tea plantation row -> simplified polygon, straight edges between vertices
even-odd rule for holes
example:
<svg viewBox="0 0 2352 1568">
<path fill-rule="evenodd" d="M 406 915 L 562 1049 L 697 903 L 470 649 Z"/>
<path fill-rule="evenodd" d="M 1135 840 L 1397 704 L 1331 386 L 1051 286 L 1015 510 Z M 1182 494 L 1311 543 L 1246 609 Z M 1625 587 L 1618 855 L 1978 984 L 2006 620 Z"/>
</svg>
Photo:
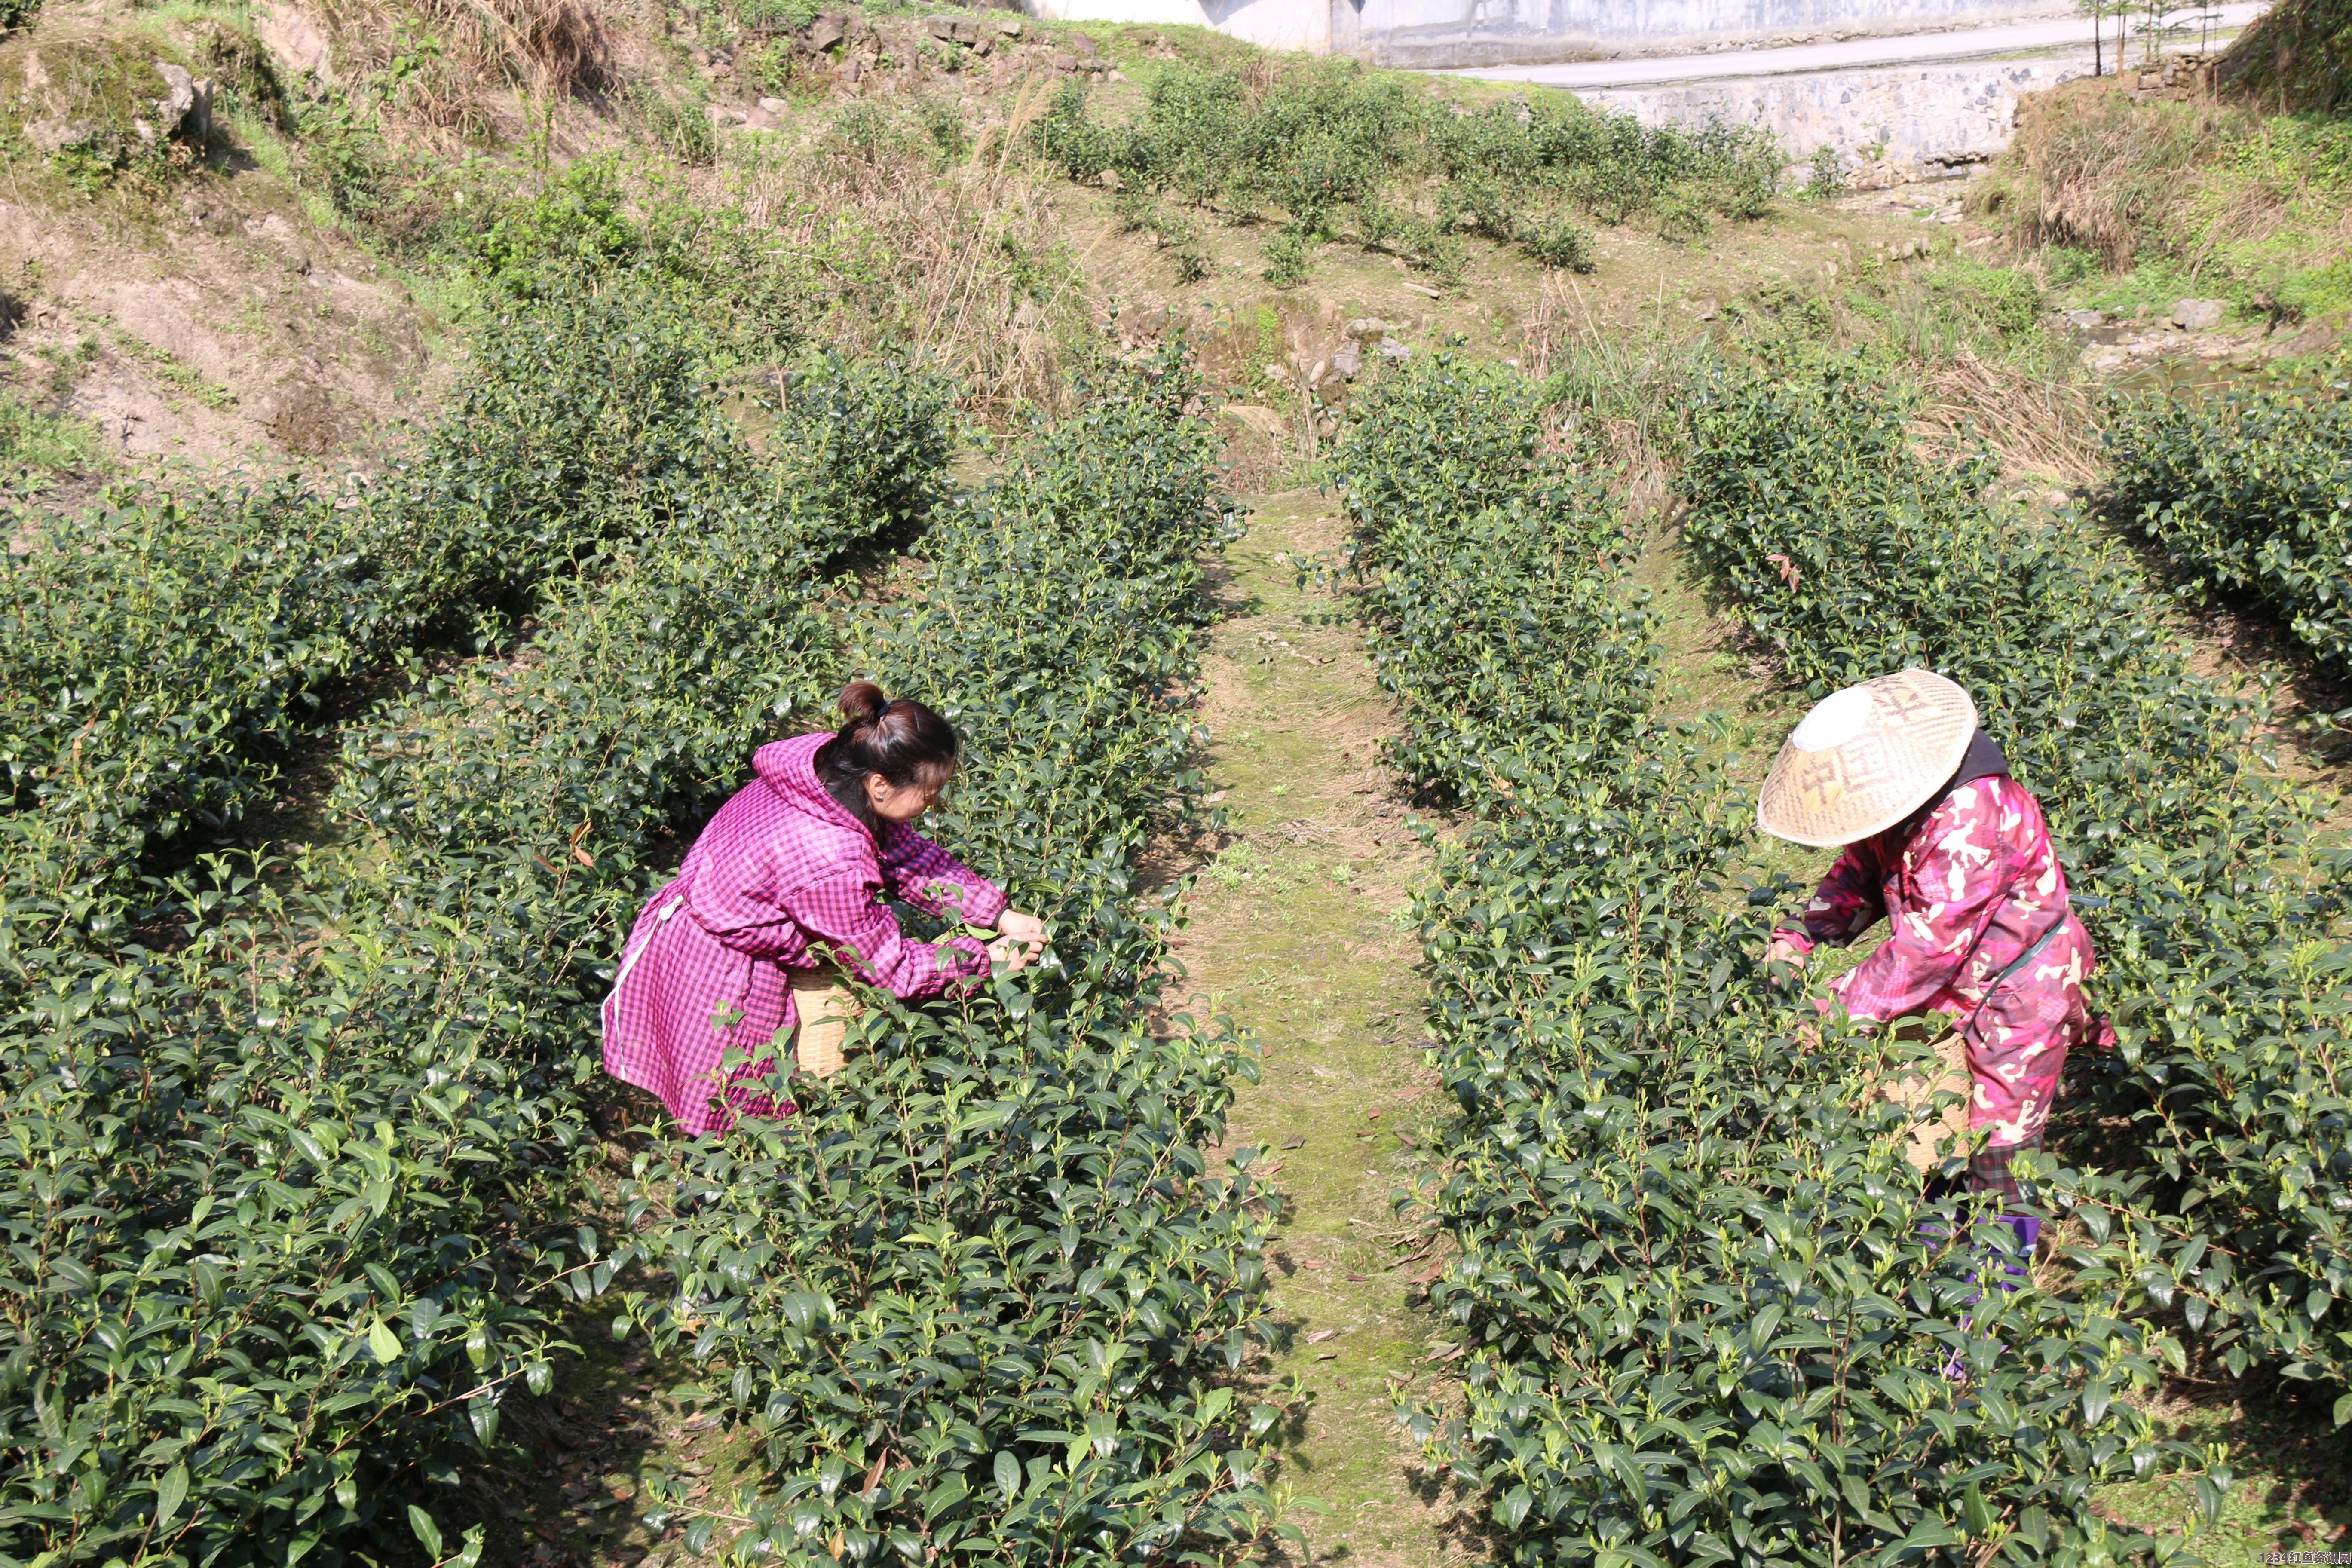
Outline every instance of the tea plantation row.
<svg viewBox="0 0 2352 1568">
<path fill-rule="evenodd" d="M 2352 670 L 2352 400 L 2342 382 L 2324 391 L 2257 391 L 2215 401 L 2173 398 L 2128 401 L 2113 407 L 2106 439 L 2115 458 L 2114 498 L 2128 521 L 2184 569 L 2198 586 L 2255 598 L 2285 621 L 2294 637 L 2338 675 Z"/>
<path fill-rule="evenodd" d="M 494 645 L 542 584 L 574 571 L 599 549 L 670 527 L 669 507 L 690 491 L 731 491 L 767 516 L 781 569 L 798 574 L 921 506 L 940 480 L 939 390 L 917 391 L 888 367 L 830 367 L 792 404 L 778 441 L 792 463 L 762 465 L 720 427 L 698 333 L 667 300 L 647 296 L 640 313 L 604 309 L 561 325 L 542 313 L 499 321 L 479 339 L 458 401 L 415 456 L 365 487 L 329 495 L 304 479 L 96 510 L 58 522 L 0 569 L 0 757 L 8 766 L 7 810 L 0 815 L 0 890 L 19 927 L 37 919 L 106 945 L 170 904 L 141 874 L 185 860 L 277 788 L 280 761 L 326 696 L 350 681 L 381 677 L 418 648 Z"/>
<path fill-rule="evenodd" d="M 2260 710 L 2192 672 L 2130 565 L 2069 525 L 2044 526 L 1986 496 L 1990 458 L 1950 470 L 1921 461 L 1905 438 L 1906 400 L 1836 363 L 1797 364 L 1726 379 L 1699 401 L 1684 485 L 1695 506 L 1686 536 L 1792 678 L 1817 692 L 1906 662 L 1935 667 L 1968 686 L 2024 782 L 2044 799 L 2102 963 L 2095 993 L 2115 1016 L 2123 1046 L 2059 1123 L 2087 1171 L 2079 1190 L 2130 1237 L 2135 1267 L 2110 1287 L 2119 1310 L 2188 1331 L 2198 1349 L 2234 1373 L 2260 1364 L 2333 1390 L 2337 1420 L 2352 1416 L 2352 1055 L 2344 1047 L 2352 948 L 2340 935 L 2352 889 L 2352 860 L 2339 837 L 2315 833 L 2329 800 L 2282 782 L 2262 758 Z"/>
<path fill-rule="evenodd" d="M 1237 73 L 1170 65 L 1150 76 L 1146 108 L 1125 123 L 1107 124 L 1091 117 L 1082 83 L 1066 83 L 1037 128 L 1042 151 L 1075 181 L 1116 175 L 1125 218 L 1181 251 L 1191 241 L 1188 224 L 1154 205 L 1164 195 L 1244 218 L 1276 211 L 1284 225 L 1266 248 L 1279 281 L 1305 275 L 1307 246 L 1333 237 L 1391 251 L 1443 272 L 1459 269 L 1465 233 L 1520 246 L 1543 265 L 1592 270 L 1591 237 L 1574 219 L 1589 213 L 1613 226 L 1645 212 L 1677 239 L 1703 235 L 1715 215 L 1752 219 L 1770 202 L 1786 159 L 1771 136 L 1718 123 L 1697 132 L 1643 126 L 1632 116 L 1595 110 L 1557 93 L 1460 109 L 1409 79 L 1343 60 L 1296 67 L 1262 84 Z M 1425 184 L 1432 211 L 1420 208 Z"/>
<path fill-rule="evenodd" d="M 1407 717 L 1406 759 L 1476 805 L 1483 824 L 1440 857 L 1419 911 L 1436 984 L 1431 1023 L 1445 1082 L 1463 1109 L 1433 1201 L 1461 1251 L 1433 1289 L 1465 1349 L 1460 1393 L 1405 1411 L 1435 1461 L 1486 1495 L 1518 1563 L 1906 1562 L 1965 1549 L 2017 1563 L 2093 1563 L 2172 1551 L 2172 1543 L 2123 1539 L 2090 1506 L 2095 1483 L 2180 1469 L 2189 1459 L 2126 1399 L 2183 1353 L 2177 1339 L 2117 1310 L 2153 1247 L 2133 1226 L 2091 1221 L 2071 1235 L 2064 1266 L 2028 1279 L 2005 1226 L 1969 1225 L 1904 1156 L 1911 1131 L 1948 1100 L 1905 1111 L 1877 1091 L 1892 1077 L 1924 1067 L 1921 1046 L 1832 1021 L 1819 1049 L 1801 1047 L 1810 1003 L 1771 984 L 1759 960 L 1770 919 L 1798 889 L 1742 879 L 1749 808 L 1707 758 L 1710 740 L 1656 718 L 1654 621 L 1624 574 L 1629 548 L 1612 506 L 1582 461 L 1543 455 L 1536 396 L 1518 377 L 1440 360 L 1390 379 L 1370 398 L 1341 454 L 1377 658 Z M 2226 1477 L 2198 1478 L 2210 1501 Z"/>
<path fill-rule="evenodd" d="M 287 486 L 210 498 L 183 517 L 117 514 L 15 564 L 9 612 L 44 617 L 68 652 L 10 637 L 8 741 L 18 765 L 0 935 L 8 1010 L 0 1041 L 0 1220 L 10 1246 L 0 1304 L 0 1556 L 11 1561 L 327 1562 L 406 1527 L 384 1503 L 496 1443 L 499 1404 L 518 1383 L 545 1386 L 561 1290 L 593 1298 L 625 1261 L 570 1221 L 602 995 L 618 934 L 688 828 L 735 784 L 758 742 L 824 721 L 823 698 L 859 658 L 925 660 L 943 697 L 982 665 L 1000 702 L 1052 712 L 1090 666 L 1069 656 L 1093 626 L 1094 675 L 1158 668 L 1157 700 L 1098 711 L 1081 746 L 1040 723 L 981 736 L 1003 837 L 969 847 L 1025 889 L 1078 883 L 1069 969 L 974 1004 L 894 1015 L 908 1037 L 1019 1042 L 1069 1067 L 1005 1085 L 1006 1099 L 1067 1105 L 1025 1166 L 992 1134 L 989 1193 L 959 1205 L 943 1173 L 881 1158 L 854 1214 L 824 1198 L 797 1218 L 761 1161 L 818 1118 L 662 1157 L 693 1180 L 729 1170 L 732 1194 L 646 1210 L 651 1252 L 695 1269 L 694 1244 L 746 1223 L 845 1226 L 864 1267 L 886 1236 L 908 1257 L 969 1258 L 936 1226 L 968 1220 L 979 1239 L 1148 1204 L 1209 1239 L 1192 1251 L 1124 1251 L 1117 1225 L 1089 1226 L 1070 1309 L 1034 1331 L 969 1304 L 999 1366 L 1022 1355 L 1079 1384 L 1065 1423 L 1133 1474 L 1094 1464 L 1035 1540 L 1073 1544 L 1117 1516 L 1132 1537 L 1180 1527 L 1227 1543 L 1265 1527 L 1245 1440 L 1169 1324 L 1244 1332 L 1255 1315 L 1255 1232 L 1236 1192 L 1204 1174 L 1190 1141 L 1213 1137 L 1236 1053 L 1220 1037 L 1161 1042 L 1140 1025 L 1131 983 L 1150 940 L 1122 886 L 1132 847 L 1076 805 L 1111 795 L 1183 795 L 1181 677 L 1195 609 L 1181 576 L 1040 648 L 968 608 L 953 639 L 899 626 L 895 645 L 827 599 L 823 563 L 920 511 L 943 491 L 944 387 L 888 365 L 832 366 L 794 388 L 780 461 L 762 458 L 725 418 L 700 340 L 657 301 L 624 296 L 540 310 L 490 336 L 465 406 L 404 475 L 342 507 Z M 492 645 L 504 616 L 540 623 L 527 649 L 416 684 L 347 725 L 330 809 L 361 837 L 265 867 L 169 855 L 263 791 L 306 702 L 457 628 Z M 1111 387 L 1003 500 L 1013 509 L 1117 473 L 1162 502 L 1094 520 L 1150 542 L 1203 539 L 1199 440 L 1164 402 Z M 911 1363 L 865 1386 L 877 1407 L 902 1408 L 932 1380 L 991 1386 L 929 1299 L 866 1273 L 830 1283 L 842 1325 L 916 1300 Z M 970 1138 L 982 1126 L 958 1063 L 896 1060 L 885 1076 Z M 741 1275 L 740 1302 L 696 1279 L 681 1304 L 725 1321 L 751 1305 L 806 1328 L 812 1309 Z M 1120 1319 L 1089 1304 L 1166 1275 L 1208 1306 L 1164 1318 L 1146 1289 Z M 954 1502 L 929 1484 L 869 1504 L 918 1535 Z M 717 1335 L 698 1345 L 747 1400 L 764 1363 Z M 790 1418 L 759 1388 L 772 1433 L 834 1419 L 821 1399 Z M 269 539 L 282 571 L 206 575 Z M 1052 811 L 1020 787 L 1047 775 L 1072 808 Z M 1140 1318 L 1123 1351 L 1081 1330 Z M 94 736 L 136 761 L 100 780 Z M 994 1449 L 1035 1444 L 975 1412 Z M 1047 1447 L 1076 1476 L 1067 1432 Z M 1066 1361 L 1107 1356 L 1094 1381 Z"/>
<path fill-rule="evenodd" d="M 913 672 L 894 687 L 950 712 L 976 747 L 932 832 L 1056 924 L 1055 963 L 953 1005 L 877 1008 L 865 1027 L 876 1053 L 800 1099 L 802 1114 L 753 1127 L 725 1145 L 674 1143 L 639 1168 L 633 1256 L 670 1274 L 669 1290 L 628 1295 L 630 1321 L 725 1369 L 723 1394 L 760 1435 L 780 1485 L 736 1550 L 795 1562 L 1238 1560 L 1277 1528 L 1263 1470 L 1274 1409 L 1236 1400 L 1230 1381 L 1262 1335 L 1265 1212 L 1247 1176 L 1207 1165 L 1238 1077 L 1255 1078 L 1255 1059 L 1225 1027 L 1157 1016 L 1167 907 L 1135 886 L 1146 836 L 1199 809 L 1189 700 L 1197 679 L 1203 558 L 1233 524 L 1213 494 L 1220 442 L 1181 411 L 1195 384 L 1173 353 L 1097 391 L 1081 413 L 1015 447 L 1000 479 L 934 518 L 913 593 L 855 625 L 864 667 Z"/>
<path fill-rule="evenodd" d="M 572 1156 L 588 1140 L 582 1099 L 612 934 L 644 891 L 656 827 L 710 804 L 782 711 L 812 707 L 838 650 L 809 598 L 816 565 L 885 519 L 762 468 L 716 410 L 692 338 L 646 300 L 602 300 L 493 331 L 459 418 L 383 497 L 340 509 L 289 484 L 82 522 L 13 568 L 14 605 L 38 605 L 67 650 L 10 640 L 16 755 L 37 759 L 10 816 L 9 880 L 71 866 L 82 901 L 11 898 L 0 919 L 7 1015 L 0 1043 L 0 1222 L 8 1231 L 0 1552 L 15 1561 L 333 1561 L 340 1542 L 380 1536 L 387 1487 L 493 1442 L 500 1400 L 518 1380 L 544 1386 L 558 1282 L 584 1287 L 594 1238 L 561 1223 Z M 440 683 L 353 726 L 331 809 L 387 828 L 384 841 L 262 866 L 215 857 L 173 881 L 136 880 L 152 840 L 259 787 L 305 694 L 424 629 L 504 609 L 487 590 L 534 583 L 548 626 L 504 691 L 437 738 L 415 732 Z M 815 419 L 863 446 L 858 412 L 917 436 L 875 494 L 938 481 L 942 390 L 902 373 L 859 373 L 813 403 Z M 592 384 L 633 410 L 636 467 L 617 476 L 574 395 Z M 403 801 L 433 832 L 401 836 L 369 739 L 399 729 L 420 785 Z M 39 752 L 84 710 L 80 731 L 139 759 L 126 777 L 93 778 L 69 743 Z M 207 576 L 186 568 L 277 538 L 286 574 Z M 520 744 L 515 710 L 535 706 L 557 744 Z M 794 573 L 774 572 L 776 540 L 798 541 Z M 111 793 L 125 809 L 96 821 L 84 803 Z M 460 579 L 483 593 L 436 602 Z"/>
</svg>

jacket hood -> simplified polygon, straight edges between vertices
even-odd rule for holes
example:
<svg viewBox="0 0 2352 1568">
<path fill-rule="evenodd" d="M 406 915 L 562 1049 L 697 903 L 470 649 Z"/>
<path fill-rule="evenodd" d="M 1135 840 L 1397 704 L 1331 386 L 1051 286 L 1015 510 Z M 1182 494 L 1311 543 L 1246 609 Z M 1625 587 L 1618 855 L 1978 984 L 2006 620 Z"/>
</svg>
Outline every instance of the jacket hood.
<svg viewBox="0 0 2352 1568">
<path fill-rule="evenodd" d="M 831 731 L 818 731 L 769 743 L 754 753 L 754 771 L 783 801 L 829 824 L 868 839 L 872 837 L 866 825 L 833 797 L 817 776 L 814 766 L 815 754 L 834 737 Z"/>
</svg>

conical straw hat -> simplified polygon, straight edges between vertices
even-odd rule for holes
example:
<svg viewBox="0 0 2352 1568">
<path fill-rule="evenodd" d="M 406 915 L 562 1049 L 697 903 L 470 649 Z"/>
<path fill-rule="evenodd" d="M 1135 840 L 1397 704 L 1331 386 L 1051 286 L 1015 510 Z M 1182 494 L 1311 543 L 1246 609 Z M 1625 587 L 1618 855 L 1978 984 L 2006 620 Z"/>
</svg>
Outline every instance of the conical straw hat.
<svg viewBox="0 0 2352 1568">
<path fill-rule="evenodd" d="M 1923 805 L 1958 768 L 1978 722 L 1975 705 L 1959 685 L 1927 670 L 1913 668 L 1843 689 L 1813 706 L 1785 742 L 1760 792 L 1757 823 L 1764 832 L 1799 844 L 1823 847 L 1848 845 L 1895 826 Z"/>
</svg>

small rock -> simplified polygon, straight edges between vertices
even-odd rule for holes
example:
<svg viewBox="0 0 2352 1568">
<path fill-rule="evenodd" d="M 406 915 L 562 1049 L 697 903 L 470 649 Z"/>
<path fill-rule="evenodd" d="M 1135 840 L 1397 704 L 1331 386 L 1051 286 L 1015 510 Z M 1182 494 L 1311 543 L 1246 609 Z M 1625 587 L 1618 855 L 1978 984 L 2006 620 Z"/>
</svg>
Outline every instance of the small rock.
<svg viewBox="0 0 2352 1568">
<path fill-rule="evenodd" d="M 184 68 L 159 59 L 153 66 L 166 85 L 166 97 L 154 101 L 159 119 L 167 134 L 182 134 L 199 143 L 209 138 L 213 83 L 207 79 L 194 79 Z"/>
<path fill-rule="evenodd" d="M 950 42 L 955 41 L 958 28 L 957 19 L 943 16 L 933 16 L 926 20 L 926 28 L 930 37 L 938 40 Z"/>
<path fill-rule="evenodd" d="M 1362 367 L 1362 356 L 1354 346 L 1341 348 L 1331 357 L 1330 367 L 1332 372 L 1349 380 L 1352 380 L 1360 374 Z"/>
<path fill-rule="evenodd" d="M 1097 177 L 1097 183 L 1104 188 L 1113 191 L 1118 191 L 1123 188 L 1123 182 L 1116 170 L 1105 168 Z"/>
<path fill-rule="evenodd" d="M 2181 299 L 2175 303 L 2171 318 L 2173 324 L 2184 331 L 2209 331 L 2220 325 L 2227 310 L 2226 301 L 2210 299 Z"/>
<path fill-rule="evenodd" d="M 1106 79 L 1114 82 L 1125 82 L 1129 79 L 1123 72 L 1116 68 L 1112 68 L 1106 74 Z"/>
<path fill-rule="evenodd" d="M 1330 363 L 1327 360 L 1318 359 L 1309 370 L 1308 380 L 1310 385 L 1320 385 L 1330 373 Z"/>
<path fill-rule="evenodd" d="M 1702 321 L 1708 321 L 1717 319 L 1720 312 L 1719 303 L 1713 296 L 1702 299 L 1696 302 L 1695 312 L 1696 319 Z"/>
<path fill-rule="evenodd" d="M 333 79 L 329 42 L 320 29 L 304 14 L 290 4 L 271 5 L 263 11 L 256 34 L 260 43 L 284 74 L 293 77 L 313 77 L 325 83 Z"/>
<path fill-rule="evenodd" d="M 1277 383 L 1286 383 L 1290 374 L 1288 368 L 1279 363 L 1269 362 L 1263 369 L 1268 381 Z"/>
<path fill-rule="evenodd" d="M 1052 64 L 1055 70 L 1063 73 L 1074 72 L 1076 68 L 1076 61 L 1074 56 L 1065 53 L 1055 53 L 1052 58 Z"/>
<path fill-rule="evenodd" d="M 1007 37 L 1017 37 L 1023 30 L 1023 24 L 1018 18 L 1007 17 L 998 20 L 996 26 L 999 33 Z"/>
<path fill-rule="evenodd" d="M 52 119 L 29 122 L 23 127 L 23 134 L 35 149 L 47 154 L 54 154 L 69 148 L 89 145 L 100 140 L 100 129 L 89 121 Z"/>
<path fill-rule="evenodd" d="M 1385 321 L 1376 318 L 1360 318 L 1349 321 L 1343 328 L 1343 335 L 1360 342 L 1381 339 L 1387 335 L 1390 329 Z"/>
<path fill-rule="evenodd" d="M 1412 351 L 1409 346 L 1393 338 L 1384 338 L 1378 345 L 1377 352 L 1380 357 L 1400 363 L 1409 360 Z"/>
<path fill-rule="evenodd" d="M 812 52 L 823 52 L 841 41 L 845 35 L 845 26 L 842 16 L 834 13 L 820 13 L 811 23 L 804 38 L 805 47 Z"/>
<path fill-rule="evenodd" d="M 780 123 L 774 115 L 764 109 L 756 108 L 744 115 L 741 124 L 741 129 L 762 132 L 772 132 L 780 129 Z"/>
<path fill-rule="evenodd" d="M 853 86 L 859 81 L 862 70 L 861 63 L 856 56 L 850 56 L 844 59 L 838 68 L 838 74 L 843 81 Z"/>
<path fill-rule="evenodd" d="M 1080 35 L 1069 40 L 1072 51 L 1077 56 L 1083 58 L 1092 58 L 1099 53 L 1099 45 L 1090 37 Z"/>
<path fill-rule="evenodd" d="M 757 107 L 762 111 L 772 116 L 780 116 L 788 111 L 791 106 L 788 100 L 776 98 L 764 97 L 758 100 Z"/>
<path fill-rule="evenodd" d="M 2066 311 L 2063 318 L 2068 327 L 2079 331 L 2086 331 L 2105 326 L 2107 321 L 2106 313 L 2101 310 L 2085 309 Z"/>
</svg>

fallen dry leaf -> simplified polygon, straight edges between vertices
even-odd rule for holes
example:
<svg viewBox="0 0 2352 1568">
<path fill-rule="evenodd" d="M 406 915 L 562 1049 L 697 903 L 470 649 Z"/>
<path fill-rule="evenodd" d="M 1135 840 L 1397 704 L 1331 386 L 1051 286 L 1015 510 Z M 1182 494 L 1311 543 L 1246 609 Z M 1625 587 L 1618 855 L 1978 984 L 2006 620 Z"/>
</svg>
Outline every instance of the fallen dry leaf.
<svg viewBox="0 0 2352 1568">
<path fill-rule="evenodd" d="M 1311 1345 L 1321 1342 L 1336 1336 L 1339 1331 L 1332 1329 L 1326 1329 L 1311 1332 L 1307 1338 L 1307 1343 Z"/>
</svg>

